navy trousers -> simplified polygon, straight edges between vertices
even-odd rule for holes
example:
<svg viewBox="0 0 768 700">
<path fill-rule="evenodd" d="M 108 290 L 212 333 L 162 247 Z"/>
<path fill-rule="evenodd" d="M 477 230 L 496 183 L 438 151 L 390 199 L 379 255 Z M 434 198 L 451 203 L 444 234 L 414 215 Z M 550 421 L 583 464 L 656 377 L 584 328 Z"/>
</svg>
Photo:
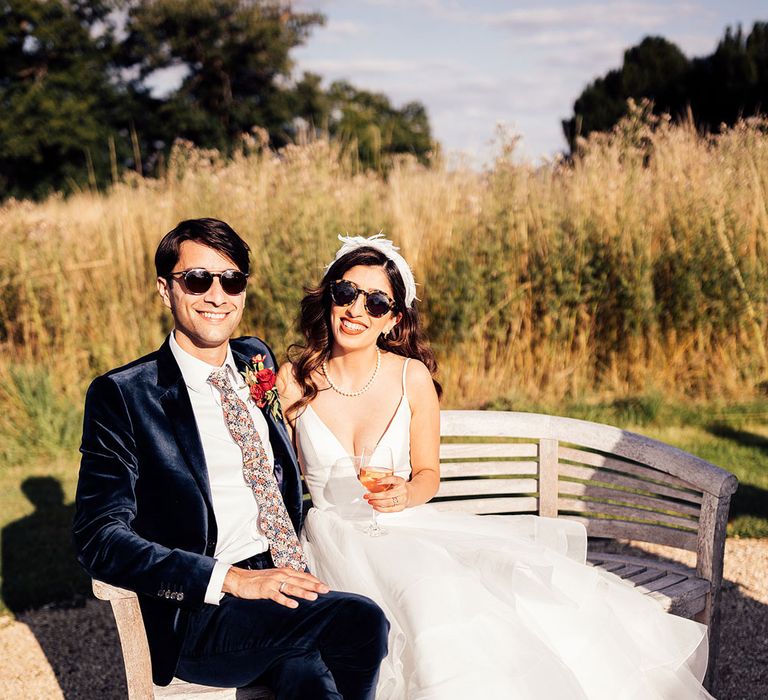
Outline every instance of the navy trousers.
<svg viewBox="0 0 768 700">
<path fill-rule="evenodd" d="M 175 675 L 186 681 L 221 687 L 242 687 L 253 684 L 262 684 L 270 688 L 278 700 L 373 700 L 380 663 L 386 655 L 389 624 L 380 608 L 370 599 L 354 594 L 331 591 L 314 601 L 299 600 L 299 608 L 291 609 L 269 600 L 248 600 L 225 595 L 219 606 L 207 605 L 191 615 L 185 641 Z"/>
</svg>

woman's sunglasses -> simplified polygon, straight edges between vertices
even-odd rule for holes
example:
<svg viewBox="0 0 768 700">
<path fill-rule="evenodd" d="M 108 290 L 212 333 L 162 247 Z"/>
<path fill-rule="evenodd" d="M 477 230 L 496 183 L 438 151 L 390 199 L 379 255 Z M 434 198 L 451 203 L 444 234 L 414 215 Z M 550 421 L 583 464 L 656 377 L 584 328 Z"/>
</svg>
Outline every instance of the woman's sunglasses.
<svg viewBox="0 0 768 700">
<path fill-rule="evenodd" d="M 383 316 L 388 312 L 395 308 L 395 302 L 384 292 L 377 290 L 369 292 L 361 289 L 354 283 L 348 280 L 343 279 L 334 281 L 330 283 L 330 293 L 333 303 L 338 306 L 345 307 L 352 305 L 361 293 L 364 297 L 364 308 L 370 316 L 378 318 Z"/>
<path fill-rule="evenodd" d="M 229 269 L 219 273 L 213 273 L 203 268 L 195 268 L 183 271 L 170 273 L 169 277 L 183 280 L 184 287 L 189 293 L 197 295 L 205 293 L 211 288 L 214 278 L 218 277 L 222 288 L 226 294 L 234 296 L 243 292 L 247 283 L 248 275 L 238 270 Z"/>
</svg>

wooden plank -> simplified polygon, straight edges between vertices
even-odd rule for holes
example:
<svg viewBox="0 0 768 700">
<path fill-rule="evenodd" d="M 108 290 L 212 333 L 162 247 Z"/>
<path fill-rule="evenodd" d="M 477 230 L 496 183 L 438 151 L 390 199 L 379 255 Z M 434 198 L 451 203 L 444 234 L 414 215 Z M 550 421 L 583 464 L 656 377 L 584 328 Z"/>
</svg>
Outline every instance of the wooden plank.
<svg viewBox="0 0 768 700">
<path fill-rule="evenodd" d="M 664 570 L 678 572 L 690 577 L 695 577 L 695 570 L 682 564 L 682 563 L 668 560 L 660 561 L 655 560 L 652 555 L 640 556 L 631 555 L 620 553 L 588 552 L 587 557 L 590 562 L 595 557 L 602 561 L 620 561 L 626 564 L 640 565 L 649 568 L 660 568 Z"/>
<path fill-rule="evenodd" d="M 549 438 L 616 455 L 654 468 L 677 477 L 692 484 L 696 489 L 716 495 L 731 495 L 736 487 L 736 480 L 730 473 L 682 450 L 644 436 L 614 427 L 575 419 L 532 413 L 497 411 L 441 411 L 441 436 L 463 436 L 519 438 L 534 440 Z"/>
<path fill-rule="evenodd" d="M 667 511 L 671 514 L 689 515 L 698 518 L 700 511 L 699 507 L 674 501 L 646 496 L 621 490 L 612 489 L 591 484 L 561 480 L 558 484 L 558 491 L 562 494 L 577 496 L 588 496 L 592 498 L 598 498 L 609 499 L 631 505 L 644 506 L 651 510 Z"/>
<path fill-rule="evenodd" d="M 618 562 L 605 562 L 599 567 L 611 573 L 615 573 L 618 570 L 624 568 L 624 565 Z"/>
<path fill-rule="evenodd" d="M 441 478 L 506 475 L 525 475 L 536 476 L 538 472 L 538 461 L 520 460 L 516 461 L 490 462 L 460 462 L 440 463 Z"/>
<path fill-rule="evenodd" d="M 136 593 L 132 591 L 114 586 L 95 579 L 92 579 L 92 588 L 94 595 L 97 599 L 103 600 L 136 599 L 137 597 Z"/>
<path fill-rule="evenodd" d="M 190 700 L 199 698 L 201 700 L 274 700 L 274 696 L 268 688 L 260 686 L 241 688 L 221 688 L 201 685 L 184 681 L 175 677 L 168 686 L 154 686 L 154 700 L 160 700 L 166 698 L 176 698 L 180 700 Z"/>
<path fill-rule="evenodd" d="M 439 510 L 457 511 L 482 514 L 514 513 L 523 512 L 537 512 L 538 499 L 534 497 L 511 497 L 509 498 L 493 498 L 458 500 L 447 500 L 443 501 L 437 500 L 429 501 L 433 506 Z"/>
<path fill-rule="evenodd" d="M 692 551 L 696 549 L 696 535 L 688 532 L 650 524 L 634 523 L 618 520 L 591 518 L 560 513 L 558 517 L 565 517 L 582 523 L 587 529 L 589 536 L 596 537 L 605 537 L 613 539 L 627 539 L 667 545 Z"/>
<path fill-rule="evenodd" d="M 592 467 L 559 462 L 558 469 L 560 476 L 566 476 L 578 479 L 594 481 L 615 486 L 621 486 L 628 489 L 643 491 L 645 495 L 656 496 L 661 495 L 698 504 L 702 502 L 702 496 L 641 480 L 631 476 L 619 475 L 613 472 Z"/>
<path fill-rule="evenodd" d="M 202 700 L 236 700 L 237 688 L 220 688 L 209 686 L 204 686 L 187 682 L 174 678 L 168 686 L 154 686 L 154 694 L 155 700 L 161 700 L 165 698 L 177 698 L 180 700 L 191 700 L 199 698 Z"/>
<path fill-rule="evenodd" d="M 561 459 L 597 467 L 605 468 L 624 473 L 633 475 L 645 480 L 655 480 L 667 485 L 692 490 L 696 490 L 690 483 L 660 470 L 631 462 L 609 455 L 586 451 L 576 448 L 561 446 L 559 453 Z"/>
<path fill-rule="evenodd" d="M 525 493 L 536 493 L 538 489 L 538 483 L 536 479 L 468 479 L 453 481 L 441 481 L 436 497 L 441 498 L 448 498 L 460 496 Z"/>
<path fill-rule="evenodd" d="M 666 573 L 663 577 L 654 579 L 642 584 L 637 584 L 637 587 L 641 590 L 647 592 L 663 592 L 664 589 L 687 579 L 684 575 L 676 573 Z"/>
<path fill-rule="evenodd" d="M 617 564 L 617 568 L 609 569 L 605 566 L 609 563 L 606 562 L 603 566 L 599 567 L 610 571 L 623 579 L 627 578 L 630 576 L 640 574 L 647 570 L 648 567 L 631 564 Z"/>
<path fill-rule="evenodd" d="M 710 688 L 714 679 L 714 668 L 717 658 L 719 634 L 719 600 L 723 571 L 723 563 L 727 521 L 731 495 L 727 493 L 719 498 L 713 495 L 707 494 L 702 505 L 701 522 L 696 550 L 697 554 L 697 576 L 711 582 L 711 592 L 706 596 L 704 608 L 696 613 L 695 619 L 708 625 L 709 633 L 709 664 L 705 681 Z"/>
<path fill-rule="evenodd" d="M 546 517 L 556 517 L 558 510 L 557 493 L 558 475 L 558 441 L 550 439 L 542 439 L 539 444 L 539 515 Z"/>
<path fill-rule="evenodd" d="M 702 596 L 693 598 L 677 599 L 671 599 L 661 593 L 654 592 L 645 594 L 655 599 L 665 612 L 689 619 L 693 619 L 701 610 L 705 604 L 706 596 Z"/>
<path fill-rule="evenodd" d="M 614 516 L 619 519 L 632 519 L 632 523 L 641 521 L 645 523 L 661 525 L 669 527 L 682 528 L 692 533 L 696 533 L 697 522 L 688 518 L 681 518 L 653 511 L 640 510 L 632 506 L 617 505 L 594 501 L 587 501 L 564 497 L 559 497 L 558 502 L 558 511 L 567 511 L 591 514 L 586 517 L 591 517 L 597 514 L 601 515 Z"/>
<path fill-rule="evenodd" d="M 649 595 L 661 603 L 665 610 L 673 614 L 688 618 L 692 618 L 704 609 L 710 589 L 709 582 L 698 578 L 688 578 L 663 590 L 650 593 Z"/>
<path fill-rule="evenodd" d="M 111 604 L 116 623 L 122 651 L 126 675 L 128 695 L 131 700 L 150 700 L 154 697 L 153 689 L 151 663 L 148 644 L 138 600 L 135 596 L 131 598 L 112 599 Z"/>
<path fill-rule="evenodd" d="M 536 457 L 538 453 L 537 444 L 533 443 L 440 443 L 440 459 L 469 459 L 503 457 L 507 458 L 520 457 Z"/>
<path fill-rule="evenodd" d="M 640 586 L 662 578 L 666 575 L 665 570 L 653 567 L 649 567 L 644 571 L 623 578 L 629 582 L 636 586 Z"/>
</svg>

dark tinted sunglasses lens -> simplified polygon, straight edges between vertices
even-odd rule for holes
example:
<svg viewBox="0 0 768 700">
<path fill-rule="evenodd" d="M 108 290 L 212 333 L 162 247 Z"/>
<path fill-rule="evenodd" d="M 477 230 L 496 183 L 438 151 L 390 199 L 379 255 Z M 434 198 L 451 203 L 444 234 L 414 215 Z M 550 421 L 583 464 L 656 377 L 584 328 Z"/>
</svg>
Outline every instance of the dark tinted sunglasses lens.
<svg viewBox="0 0 768 700">
<path fill-rule="evenodd" d="M 234 270 L 228 270 L 221 274 L 220 280 L 223 290 L 230 295 L 235 295 L 239 294 L 245 289 L 247 282 L 247 276 L 242 272 Z"/>
<path fill-rule="evenodd" d="M 190 293 L 195 294 L 201 294 L 207 291 L 211 286 L 213 281 L 213 277 L 207 270 L 199 269 L 194 269 L 186 272 L 183 277 L 185 286 Z"/>
<path fill-rule="evenodd" d="M 368 295 L 365 305 L 366 309 L 371 316 L 380 317 L 386 314 L 390 309 L 390 303 L 388 297 L 382 293 L 374 293 Z"/>
<path fill-rule="evenodd" d="M 351 284 L 348 282 L 342 281 L 340 282 L 333 282 L 330 287 L 331 295 L 333 301 L 336 305 L 343 306 L 348 306 L 355 302 L 357 295 L 357 289 Z"/>
</svg>

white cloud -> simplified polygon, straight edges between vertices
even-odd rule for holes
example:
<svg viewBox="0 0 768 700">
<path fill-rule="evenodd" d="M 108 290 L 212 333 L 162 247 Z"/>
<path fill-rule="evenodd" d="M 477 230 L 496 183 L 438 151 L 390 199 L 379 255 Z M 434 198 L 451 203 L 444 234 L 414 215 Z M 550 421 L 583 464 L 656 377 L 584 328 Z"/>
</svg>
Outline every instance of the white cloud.
<svg viewBox="0 0 768 700">
<path fill-rule="evenodd" d="M 356 36 L 358 37 L 370 34 L 370 28 L 358 22 L 352 21 L 339 21 L 330 19 L 322 29 L 318 30 L 318 38 L 327 37 L 334 39 Z"/>
<path fill-rule="evenodd" d="M 561 29 L 568 30 L 585 26 L 593 27 L 597 26 L 616 25 L 626 28 L 630 26 L 652 27 L 661 25 L 670 14 L 665 6 L 631 2 L 572 5 L 565 7 L 547 7 L 519 9 L 501 13 L 482 15 L 481 20 L 485 23 L 502 27 L 517 32 L 521 31 Z"/>
</svg>

